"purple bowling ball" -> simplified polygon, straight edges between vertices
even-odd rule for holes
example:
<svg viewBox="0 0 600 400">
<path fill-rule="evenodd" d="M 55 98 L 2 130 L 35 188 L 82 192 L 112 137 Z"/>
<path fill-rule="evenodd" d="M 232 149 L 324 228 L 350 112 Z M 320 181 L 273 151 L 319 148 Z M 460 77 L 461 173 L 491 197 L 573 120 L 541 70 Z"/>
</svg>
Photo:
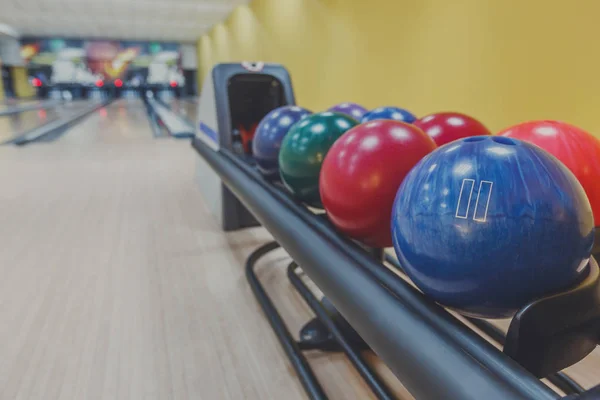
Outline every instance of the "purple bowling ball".
<svg viewBox="0 0 600 400">
<path fill-rule="evenodd" d="M 328 111 L 342 113 L 347 115 L 359 121 L 361 120 L 364 115 L 369 111 L 362 106 L 355 103 L 345 102 L 346 103 L 341 103 L 334 106 L 328 109 Z"/>
<path fill-rule="evenodd" d="M 252 144 L 253 148 L 253 156 L 256 162 L 258 170 L 268 179 L 275 179 L 279 178 L 279 153 L 282 141 L 292 126 L 305 117 L 313 113 L 311 111 L 298 106 L 283 106 L 275 109 L 270 112 L 262 119 L 257 128 L 255 134 Z"/>
</svg>

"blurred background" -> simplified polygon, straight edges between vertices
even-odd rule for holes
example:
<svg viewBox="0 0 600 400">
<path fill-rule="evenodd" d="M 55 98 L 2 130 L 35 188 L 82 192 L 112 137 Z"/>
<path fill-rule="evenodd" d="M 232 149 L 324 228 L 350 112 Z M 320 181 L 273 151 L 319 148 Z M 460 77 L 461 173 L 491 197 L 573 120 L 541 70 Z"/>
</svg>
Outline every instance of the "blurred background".
<svg viewBox="0 0 600 400">
<path fill-rule="evenodd" d="M 600 65 L 600 58 L 590 48 L 590 42 L 599 32 L 594 18 L 600 10 L 600 5 L 592 0 L 560 2 L 505 0 L 460 0 L 449 2 L 442 0 L 365 1 L 359 0 L 174 0 L 170 1 L 144 0 L 23 0 L 18 2 L 2 0 L 0 48 L 4 86 L 0 96 L 32 96 L 36 91 L 35 85 L 49 86 L 66 80 L 88 84 L 102 78 L 106 84 L 120 78 L 124 86 L 141 82 L 174 82 L 187 94 L 196 93 L 203 77 L 216 62 L 248 60 L 276 61 L 288 67 L 294 80 L 298 103 L 317 110 L 352 97 L 369 107 L 408 101 L 416 114 L 442 109 L 468 110 L 485 121 L 493 132 L 523 119 L 553 118 L 568 121 L 592 132 L 600 131 L 600 123 L 595 117 L 598 82 L 593 78 Z M 48 90 L 36 90 L 48 97 Z"/>
<path fill-rule="evenodd" d="M 85 0 L 28 0 L 20 2 L 1 0 L 0 5 L 0 58 L 2 66 L 2 86 L 0 98 L 50 98 L 65 97 L 84 98 L 102 91 L 113 92 L 126 89 L 137 90 L 147 85 L 166 86 L 184 97 L 197 95 L 197 59 L 196 42 L 201 35 L 216 22 L 225 18 L 240 1 L 179 1 L 175 2 L 110 0 L 105 2 Z"/>
</svg>

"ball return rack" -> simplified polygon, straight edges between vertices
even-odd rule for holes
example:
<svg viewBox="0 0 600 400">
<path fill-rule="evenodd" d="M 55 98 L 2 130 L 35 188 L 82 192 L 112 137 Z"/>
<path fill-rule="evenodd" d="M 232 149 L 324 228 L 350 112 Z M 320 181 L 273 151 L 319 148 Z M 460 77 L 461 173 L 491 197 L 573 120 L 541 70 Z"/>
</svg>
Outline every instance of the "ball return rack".
<svg viewBox="0 0 600 400">
<path fill-rule="evenodd" d="M 255 295 L 310 399 L 329 399 L 304 356 L 304 350 L 343 351 L 378 399 L 396 399 L 395 395 L 365 361 L 361 354 L 365 349 L 376 353 L 416 399 L 490 400 L 527 399 L 600 399 L 600 385 L 587 391 L 560 370 L 581 360 L 594 350 L 600 341 L 600 271 L 594 258 L 590 258 L 588 277 L 574 288 L 533 301 L 515 314 L 507 334 L 485 321 L 468 319 L 475 326 L 504 346 L 499 350 L 459 319 L 421 293 L 398 275 L 403 270 L 395 259 L 377 250 L 368 250 L 338 233 L 323 215 L 317 215 L 295 200 L 282 188 L 267 181 L 249 164 L 226 149 L 215 150 L 199 138 L 193 138 L 192 146 L 228 188 L 276 240 L 260 247 L 249 256 L 246 263 L 246 276 Z M 282 246 L 293 259 L 287 270 L 289 281 L 317 316 L 301 330 L 299 341 L 295 340 L 255 274 L 254 268 L 259 258 Z M 325 298 L 319 300 L 300 278 L 301 270 L 324 292 Z M 564 393 L 564 397 L 539 379 L 545 377 Z M 383 259 L 392 265 L 392 269 L 382 263 Z"/>
</svg>

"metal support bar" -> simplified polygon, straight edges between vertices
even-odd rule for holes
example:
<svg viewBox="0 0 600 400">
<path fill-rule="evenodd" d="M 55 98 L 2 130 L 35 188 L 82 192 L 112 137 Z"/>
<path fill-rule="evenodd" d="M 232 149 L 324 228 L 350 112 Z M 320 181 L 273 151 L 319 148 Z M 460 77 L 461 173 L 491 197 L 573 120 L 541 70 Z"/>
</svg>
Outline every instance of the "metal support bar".
<svg viewBox="0 0 600 400">
<path fill-rule="evenodd" d="M 316 315 L 326 327 L 339 344 L 348 358 L 379 400 L 392 400 L 396 399 L 389 388 L 377 376 L 377 375 L 370 367 L 362 357 L 360 353 L 344 336 L 342 332 L 333 321 L 318 300 L 295 272 L 298 266 L 294 261 L 288 267 L 287 274 L 290 281 L 295 288 Z"/>
<path fill-rule="evenodd" d="M 255 274 L 254 269 L 257 261 L 266 254 L 280 247 L 277 242 L 270 242 L 256 249 L 248 258 L 246 262 L 246 277 L 269 322 L 289 360 L 296 371 L 306 393 L 311 400 L 327 400 L 328 398 L 313 372 L 313 371 L 280 315 Z"/>
</svg>

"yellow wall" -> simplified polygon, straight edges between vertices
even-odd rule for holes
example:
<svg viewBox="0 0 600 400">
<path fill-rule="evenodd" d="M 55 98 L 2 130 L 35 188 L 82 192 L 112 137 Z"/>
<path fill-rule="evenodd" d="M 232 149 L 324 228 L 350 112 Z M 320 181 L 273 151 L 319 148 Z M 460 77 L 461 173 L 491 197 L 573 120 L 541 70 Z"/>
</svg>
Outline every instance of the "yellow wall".
<svg viewBox="0 0 600 400">
<path fill-rule="evenodd" d="M 35 90 L 32 86 L 28 79 L 27 69 L 24 67 L 11 67 L 11 76 L 13 80 L 14 89 L 16 97 L 21 98 L 26 98 L 30 97 L 35 96 Z"/>
<path fill-rule="evenodd" d="M 340 101 L 356 101 L 370 108 L 381 105 L 398 105 L 421 115 L 435 111 L 452 110 L 465 112 L 479 118 L 494 131 L 523 120 L 547 118 L 568 121 L 600 135 L 600 53 L 594 48 L 600 29 L 597 19 L 600 14 L 600 2 L 592 0 L 555 1 L 539 0 L 254 0 L 248 5 L 240 6 L 222 23 L 217 25 L 198 42 L 200 83 L 215 62 L 257 60 L 282 63 L 291 71 L 298 104 L 318 111 Z"/>
</svg>

